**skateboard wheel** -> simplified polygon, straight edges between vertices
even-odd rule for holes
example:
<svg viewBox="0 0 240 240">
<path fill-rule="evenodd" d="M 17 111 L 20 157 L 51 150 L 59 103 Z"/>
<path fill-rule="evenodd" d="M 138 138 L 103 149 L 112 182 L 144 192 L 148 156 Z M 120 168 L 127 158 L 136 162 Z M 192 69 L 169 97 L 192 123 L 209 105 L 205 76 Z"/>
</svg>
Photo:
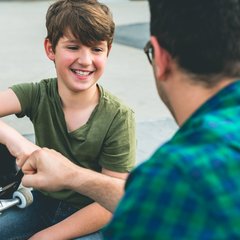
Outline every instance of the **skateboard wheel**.
<svg viewBox="0 0 240 240">
<path fill-rule="evenodd" d="M 17 207 L 22 208 L 24 208 L 28 206 L 33 202 L 33 198 L 32 194 L 30 190 L 26 188 L 19 188 L 18 190 L 13 193 L 13 198 L 15 198 L 19 199 L 19 204 L 17 204 Z"/>
</svg>

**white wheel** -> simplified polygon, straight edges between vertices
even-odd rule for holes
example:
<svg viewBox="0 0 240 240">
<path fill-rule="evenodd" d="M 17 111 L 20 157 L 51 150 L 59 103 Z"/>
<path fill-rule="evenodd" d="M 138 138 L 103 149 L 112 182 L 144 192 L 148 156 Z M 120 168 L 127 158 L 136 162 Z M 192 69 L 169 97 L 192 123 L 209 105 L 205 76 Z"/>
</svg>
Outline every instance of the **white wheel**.
<svg viewBox="0 0 240 240">
<path fill-rule="evenodd" d="M 22 208 L 24 208 L 28 206 L 33 202 L 33 198 L 32 194 L 30 190 L 26 188 L 19 188 L 18 190 L 13 193 L 13 198 L 16 198 L 20 200 L 19 204 L 17 204 L 17 207 Z"/>
</svg>

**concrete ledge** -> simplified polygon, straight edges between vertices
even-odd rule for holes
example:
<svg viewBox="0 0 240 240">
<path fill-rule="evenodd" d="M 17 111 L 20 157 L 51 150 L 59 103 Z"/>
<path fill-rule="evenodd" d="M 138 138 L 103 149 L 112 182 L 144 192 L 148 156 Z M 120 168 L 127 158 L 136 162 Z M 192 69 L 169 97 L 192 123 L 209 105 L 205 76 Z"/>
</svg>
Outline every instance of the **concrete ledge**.
<svg viewBox="0 0 240 240">
<path fill-rule="evenodd" d="M 134 23 L 136 24 L 121 25 L 116 27 L 115 37 L 114 38 L 114 42 L 139 49 L 143 49 L 147 41 L 149 40 L 150 36 L 150 28 L 149 23 Z"/>
<path fill-rule="evenodd" d="M 164 118 L 166 119 L 151 121 L 146 121 L 138 123 L 137 124 L 137 165 L 148 159 L 154 152 L 156 149 L 170 139 L 178 129 L 178 127 L 174 120 L 171 118 Z"/>
</svg>

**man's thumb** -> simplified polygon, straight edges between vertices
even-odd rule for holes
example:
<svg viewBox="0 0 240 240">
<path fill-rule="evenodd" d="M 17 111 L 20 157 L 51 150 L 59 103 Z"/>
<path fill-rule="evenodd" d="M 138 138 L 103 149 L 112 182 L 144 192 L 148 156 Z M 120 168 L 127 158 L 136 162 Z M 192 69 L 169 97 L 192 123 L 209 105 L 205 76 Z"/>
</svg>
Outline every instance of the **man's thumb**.
<svg viewBox="0 0 240 240">
<path fill-rule="evenodd" d="M 31 174 L 27 175 L 24 175 L 22 179 L 22 184 L 23 186 L 28 187 L 39 188 L 38 183 L 39 183 L 38 178 L 36 175 L 32 175 Z"/>
</svg>

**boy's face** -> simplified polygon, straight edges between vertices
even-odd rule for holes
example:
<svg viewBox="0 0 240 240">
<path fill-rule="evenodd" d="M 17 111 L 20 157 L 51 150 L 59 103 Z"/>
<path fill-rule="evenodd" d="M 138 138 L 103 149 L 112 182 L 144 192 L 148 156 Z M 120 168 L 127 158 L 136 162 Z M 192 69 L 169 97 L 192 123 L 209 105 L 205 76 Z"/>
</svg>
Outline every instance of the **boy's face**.
<svg viewBox="0 0 240 240">
<path fill-rule="evenodd" d="M 86 90 L 94 86 L 103 73 L 105 67 L 108 54 L 108 47 L 106 41 L 102 41 L 91 47 L 86 46 L 81 44 L 81 42 L 73 37 L 65 36 L 60 38 L 56 47 L 55 51 L 53 51 L 50 41 L 46 38 L 45 45 L 46 52 L 49 58 L 55 62 L 55 65 L 58 79 L 59 87 L 67 88 L 69 90 L 73 92 L 77 92 Z"/>
</svg>

